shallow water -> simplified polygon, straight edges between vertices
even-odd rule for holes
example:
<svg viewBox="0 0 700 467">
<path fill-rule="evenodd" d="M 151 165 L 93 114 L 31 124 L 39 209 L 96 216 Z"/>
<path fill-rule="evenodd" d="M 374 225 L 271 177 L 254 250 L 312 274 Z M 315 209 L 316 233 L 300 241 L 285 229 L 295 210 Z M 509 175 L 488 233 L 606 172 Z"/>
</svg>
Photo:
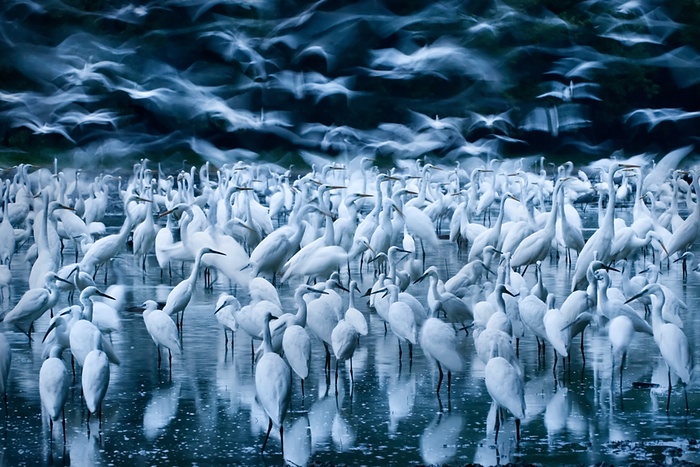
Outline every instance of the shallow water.
<svg viewBox="0 0 700 467">
<path fill-rule="evenodd" d="M 611 372 L 611 358 L 606 335 L 586 330 L 586 362 L 584 367 L 575 339 L 570 367 L 552 372 L 552 352 L 548 346 L 546 360 L 538 363 L 535 340 L 528 334 L 520 344 L 520 357 L 525 371 L 527 416 L 522 425 L 522 443 L 516 448 L 514 420 L 508 415 L 496 446 L 489 397 L 483 381 L 483 365 L 476 356 L 472 336 L 460 331 L 459 344 L 466 364 L 464 372 L 453 376 L 450 394 L 443 385 L 441 400 L 436 397 L 437 370 L 428 363 L 418 346 L 410 364 L 404 348 L 403 362 L 399 363 L 397 341 L 361 298 L 358 308 L 368 317 L 370 334 L 362 338 L 353 360 L 355 384 L 350 386 L 349 373 L 342 369 L 336 398 L 334 382 L 325 377 L 323 345 L 312 337 L 312 367 L 303 400 L 298 379 L 294 378 L 292 404 L 285 422 L 285 459 L 297 466 L 315 462 L 379 465 L 435 464 L 476 462 L 486 465 L 511 462 L 561 464 L 623 463 L 633 461 L 667 462 L 681 460 L 700 462 L 700 448 L 695 440 L 700 433 L 700 390 L 689 387 L 690 415 L 685 414 L 681 389 L 673 390 L 670 413 L 665 412 L 666 367 L 651 336 L 635 335 L 625 369 L 622 394 Z M 37 321 L 34 341 L 2 325 L 14 351 L 9 386 L 9 412 L 2 422 L 0 462 L 7 465 L 30 464 L 116 465 L 219 464 L 283 464 L 279 439 L 273 432 L 264 457 L 259 454 L 268 420 L 256 400 L 248 336 L 238 331 L 233 352 L 225 348 L 224 335 L 213 314 L 218 293 L 231 290 L 229 284 L 219 280 L 210 291 L 201 279 L 185 315 L 182 357 L 173 357 L 172 382 L 168 374 L 166 353 L 163 368 L 157 369 L 156 349 L 146 331 L 141 314 L 122 310 L 123 330 L 112 338 L 122 364 L 111 366 L 111 380 L 103 407 L 102 430 L 94 416 L 88 433 L 85 408 L 80 395 L 80 378 L 72 385 L 66 409 L 67 442 L 64 447 L 59 423 L 49 435 L 47 417 L 42 414 L 38 386 L 42 347 L 40 339 L 48 325 L 48 315 Z M 165 300 L 170 289 L 182 278 L 182 271 L 175 267 L 172 280 L 161 277 L 155 258 L 150 257 L 145 277 L 130 253 L 124 252 L 111 269 L 109 279 L 127 286 L 127 305 L 137 305 L 148 299 Z M 688 303 L 690 311 L 683 318 L 689 341 L 696 347 L 700 318 L 692 312 L 700 294 L 699 276 L 684 281 L 677 263 L 669 272 L 664 264 L 662 281 Z M 570 283 L 570 271 L 562 259 L 544 263 L 544 283 L 562 304 Z M 455 273 L 467 257 L 443 239 L 438 254 L 428 255 L 427 263 L 437 265 L 443 279 Z M 26 289 L 29 268 L 22 249 L 12 262 L 14 281 L 4 306 L 13 306 Z M 293 284 L 278 289 L 285 306 L 292 307 Z M 632 382 L 660 382 L 658 390 L 633 389 Z M 423 282 L 408 289 L 424 300 L 427 286 Z M 374 281 L 371 272 L 360 278 L 363 291 Z M 595 209 L 583 214 L 587 226 L 595 219 Z M 524 276 L 530 285 L 534 284 L 534 270 Z M 235 291 L 244 305 L 248 301 L 245 292 Z M 66 263 L 72 260 L 71 246 L 65 250 Z M 59 307 L 68 303 L 63 295 Z M 353 278 L 360 277 L 354 265 Z M 612 274 L 616 285 L 620 275 Z"/>
</svg>

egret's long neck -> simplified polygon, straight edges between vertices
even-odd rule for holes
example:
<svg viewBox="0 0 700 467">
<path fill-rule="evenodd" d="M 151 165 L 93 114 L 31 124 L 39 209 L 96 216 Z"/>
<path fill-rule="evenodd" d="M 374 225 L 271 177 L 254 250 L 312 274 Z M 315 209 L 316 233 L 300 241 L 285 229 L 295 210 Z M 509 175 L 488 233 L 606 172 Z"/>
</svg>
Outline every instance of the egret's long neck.
<svg viewBox="0 0 700 467">
<path fill-rule="evenodd" d="M 304 292 L 302 291 L 297 291 L 295 294 L 295 300 L 297 308 L 297 311 L 295 320 L 297 324 L 303 327 L 306 325 L 307 317 L 307 304 L 303 298 Z"/>
</svg>

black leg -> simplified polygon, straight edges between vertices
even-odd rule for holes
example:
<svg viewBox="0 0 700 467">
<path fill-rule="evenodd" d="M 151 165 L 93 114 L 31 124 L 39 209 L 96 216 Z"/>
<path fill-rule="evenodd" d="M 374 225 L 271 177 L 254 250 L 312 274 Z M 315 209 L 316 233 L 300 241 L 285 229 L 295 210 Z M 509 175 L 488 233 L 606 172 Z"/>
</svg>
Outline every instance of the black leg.
<svg viewBox="0 0 700 467">
<path fill-rule="evenodd" d="M 265 439 L 264 440 L 261 450 L 261 453 L 264 452 L 271 430 L 273 426 L 273 423 L 271 418 L 269 418 L 269 423 Z"/>
<path fill-rule="evenodd" d="M 672 386 L 671 381 L 671 371 L 669 366 L 668 373 L 668 387 L 667 402 L 667 406 L 666 410 L 668 413 L 670 406 L 670 402 Z"/>
<path fill-rule="evenodd" d="M 498 439 L 499 430 L 500 426 L 500 417 L 498 411 L 498 407 L 496 411 L 495 431 L 495 438 L 494 442 L 497 443 Z"/>
</svg>

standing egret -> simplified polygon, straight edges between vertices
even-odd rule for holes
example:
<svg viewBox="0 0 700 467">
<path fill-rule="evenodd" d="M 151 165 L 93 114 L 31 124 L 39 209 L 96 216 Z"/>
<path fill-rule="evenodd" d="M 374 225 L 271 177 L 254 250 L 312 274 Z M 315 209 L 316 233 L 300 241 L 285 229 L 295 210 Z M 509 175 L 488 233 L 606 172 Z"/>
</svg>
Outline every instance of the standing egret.
<svg viewBox="0 0 700 467">
<path fill-rule="evenodd" d="M 458 372 L 462 370 L 463 363 L 460 355 L 457 349 L 457 339 L 455 331 L 452 327 L 437 317 L 437 309 L 431 309 L 431 317 L 426 320 L 421 328 L 419 335 L 419 343 L 429 361 L 436 361 L 439 373 L 439 378 L 436 391 L 439 399 L 439 393 L 443 377 L 443 365 L 448 371 L 448 396 L 450 388 L 452 372 Z"/>
<path fill-rule="evenodd" d="M 571 290 L 580 290 L 586 287 L 588 283 L 587 271 L 589 266 L 596 257 L 604 263 L 608 262 L 610 253 L 615 235 L 614 223 L 615 217 L 615 196 L 616 192 L 613 179 L 616 171 L 622 167 L 629 167 L 629 165 L 620 164 L 619 162 L 613 162 L 609 167 L 607 179 L 608 187 L 608 205 L 607 210 L 598 228 L 586 242 L 578 256 L 574 274 L 572 279 Z"/>
<path fill-rule="evenodd" d="M 557 196 L 561 189 L 561 182 L 558 182 L 555 188 L 551 210 L 546 223 L 543 228 L 537 230 L 522 240 L 513 253 L 511 259 L 511 267 L 516 268 L 529 265 L 545 259 L 549 253 L 552 242 L 556 235 L 556 224 L 558 212 Z"/>
<path fill-rule="evenodd" d="M 0 333 L 0 390 L 3 394 L 5 409 L 5 414 L 7 417 L 8 411 L 8 406 L 7 391 L 9 371 L 11 366 L 12 354 L 11 348 L 4 333 Z"/>
<path fill-rule="evenodd" d="M 325 291 L 313 288 L 305 284 L 301 284 L 296 290 L 294 296 L 294 301 L 297 309 L 297 313 L 284 313 L 278 316 L 278 319 L 273 322 L 270 327 L 272 351 L 279 352 L 282 350 L 282 343 L 284 334 L 287 328 L 294 325 L 298 325 L 304 327 L 306 326 L 307 310 L 307 304 L 303 296 L 308 293 L 318 293 L 325 294 Z"/>
<path fill-rule="evenodd" d="M 287 326 L 284 332 L 282 340 L 282 350 L 287 361 L 294 372 L 301 378 L 302 401 L 304 397 L 304 383 L 309 373 L 309 363 L 311 356 L 311 347 L 310 338 L 305 328 L 297 324 Z"/>
<path fill-rule="evenodd" d="M 441 292 L 438 287 L 438 272 L 436 266 L 430 266 L 415 282 L 422 281 L 424 278 L 429 277 L 428 305 L 433 313 L 437 313 L 441 308 L 450 322 L 454 322 L 462 324 L 466 330 L 465 320 L 473 319 L 473 313 L 469 306 L 466 302 L 450 292 Z"/>
<path fill-rule="evenodd" d="M 62 416 L 63 438 L 65 444 L 66 439 L 64 407 L 67 399 L 70 384 L 68 371 L 61 357 L 62 347 L 55 345 L 51 347 L 49 359 L 48 357 L 42 365 L 39 376 L 39 388 L 41 401 L 49 417 L 49 423 L 51 434 L 53 431 L 53 423 L 58 420 L 58 416 Z"/>
<path fill-rule="evenodd" d="M 490 358 L 484 369 L 486 387 L 489 394 L 496 405 L 500 408 L 506 408 L 513 414 L 516 420 L 516 439 L 518 446 L 520 442 L 520 422 L 525 416 L 525 412 L 526 408 L 524 396 L 524 385 L 520 375 L 515 367 L 503 357 L 496 356 Z M 497 444 L 501 417 L 496 413 L 495 436 L 495 441 Z"/>
<path fill-rule="evenodd" d="M 102 337 L 99 331 L 95 330 L 93 334 L 93 349 L 87 355 L 84 360 L 82 376 L 82 389 L 88 411 L 87 420 L 89 433 L 89 428 L 90 414 L 95 413 L 99 411 L 99 426 L 101 429 L 102 421 L 102 409 L 101 405 L 108 388 L 110 377 L 109 359 L 106 354 L 102 350 Z"/>
<path fill-rule="evenodd" d="M 543 318 L 543 322 L 547 338 L 554 350 L 554 360 L 553 371 L 555 373 L 559 354 L 564 358 L 568 357 L 572 339 L 572 333 L 570 325 L 576 317 L 571 317 L 568 313 L 554 307 L 554 295 L 550 293 L 547 298 L 547 310 Z"/>
<path fill-rule="evenodd" d="M 388 284 L 387 289 L 390 299 L 390 305 L 388 315 L 388 321 L 391 329 L 397 337 L 399 348 L 399 365 L 401 365 L 402 353 L 401 342 L 407 342 L 409 350 L 409 362 L 412 363 L 413 347 L 416 343 L 417 337 L 417 328 L 414 314 L 410 306 L 403 302 L 399 301 L 399 287 L 393 284 Z"/>
<path fill-rule="evenodd" d="M 630 302 L 646 294 L 652 294 L 652 326 L 654 339 L 668 368 L 668 379 L 667 412 L 669 411 L 672 386 L 671 373 L 675 373 L 683 381 L 686 407 L 686 413 L 689 409 L 687 394 L 685 385 L 690 383 L 693 366 L 693 355 L 686 335 L 679 327 L 671 323 L 664 323 L 661 311 L 665 301 L 665 296 L 662 288 L 657 284 L 649 284 L 638 294 L 626 301 Z"/>
<path fill-rule="evenodd" d="M 158 308 L 158 304 L 152 300 L 148 300 L 141 305 L 144 306 L 143 317 L 146 328 L 156 346 L 158 354 L 158 367 L 160 370 L 161 362 L 161 347 L 167 347 L 169 354 L 169 365 L 170 377 L 172 380 L 172 352 L 181 353 L 181 348 L 176 325 L 170 316 Z"/>
<path fill-rule="evenodd" d="M 31 342 L 31 333 L 34 321 L 38 319 L 49 309 L 57 304 L 59 297 L 59 291 L 55 281 L 61 281 L 70 284 L 68 281 L 60 277 L 53 272 L 46 272 L 44 279 L 44 287 L 31 289 L 25 292 L 15 307 L 4 316 L 3 320 L 9 324 L 12 324 L 25 334 Z"/>
<path fill-rule="evenodd" d="M 273 317 L 268 311 L 264 316 L 263 335 L 263 354 L 255 368 L 255 385 L 257 397 L 269 419 L 269 423 L 266 435 L 261 449 L 263 453 L 273 426 L 279 427 L 282 454 L 284 454 L 283 422 L 288 409 L 291 397 L 291 369 L 282 358 L 272 350 L 272 346 L 270 330 L 270 322 Z"/>
<path fill-rule="evenodd" d="M 198 250 L 195 256 L 195 260 L 189 277 L 183 280 L 172 289 L 167 298 L 163 311 L 168 315 L 177 315 L 181 313 L 179 321 L 179 326 L 182 330 L 184 319 L 184 311 L 190 301 L 195 288 L 203 254 L 210 254 L 226 255 L 209 247 L 204 247 Z"/>
<path fill-rule="evenodd" d="M 222 293 L 219 297 L 216 304 L 215 313 L 216 318 L 220 325 L 223 327 L 225 339 L 225 349 L 228 350 L 228 331 L 231 331 L 231 348 L 233 351 L 234 343 L 234 334 L 238 327 L 237 322 L 233 314 L 241 309 L 240 303 L 234 296 L 224 293 Z"/>
<path fill-rule="evenodd" d="M 366 336 L 368 331 L 366 319 L 355 306 L 355 291 L 360 291 L 355 281 L 351 281 L 349 289 L 350 295 L 350 301 L 343 317 L 333 329 L 331 336 L 331 344 L 335 358 L 335 394 L 338 395 L 338 365 L 341 361 L 350 360 L 350 384 L 355 384 L 355 378 L 352 367 L 352 357 L 355 353 L 360 336 Z"/>
<path fill-rule="evenodd" d="M 677 252 L 682 252 L 691 247 L 700 234 L 700 199 L 699 199 L 693 211 L 686 219 L 680 227 L 674 230 L 670 239 L 666 246 L 667 252 L 667 258 Z M 693 171 L 693 185 L 695 188 L 696 195 L 700 195 L 700 179 L 699 181 L 700 172 Z"/>
<path fill-rule="evenodd" d="M 101 349 L 108 355 L 109 359 L 112 363 L 119 364 L 119 360 L 115 353 L 109 341 L 104 337 L 95 324 L 92 323 L 92 315 L 93 311 L 91 297 L 95 295 L 111 298 L 111 297 L 101 292 L 91 285 L 81 292 L 80 301 L 83 306 L 80 318 L 71 325 L 70 330 L 69 338 L 71 353 L 80 366 L 83 366 L 88 353 L 95 349 L 94 344 L 94 336 L 98 333 L 101 340 Z M 51 330 L 60 325 L 61 320 L 57 320 L 48 327 L 47 335 Z"/>
<path fill-rule="evenodd" d="M 106 263 L 112 258 L 116 256 L 124 247 L 134 222 L 133 215 L 130 210 L 125 208 L 126 217 L 118 233 L 106 236 L 95 241 L 83 258 L 80 263 L 81 269 L 90 272 L 94 275 L 98 267 Z M 124 203 L 125 206 L 134 201 L 138 201 L 151 202 L 135 195 L 130 195 Z M 105 269 L 105 284 L 107 281 L 107 269 Z"/>
<path fill-rule="evenodd" d="M 617 356 L 620 363 L 620 370 L 619 381 L 620 393 L 622 390 L 623 370 L 626 362 L 627 352 L 635 331 L 632 321 L 628 316 L 622 315 L 618 315 L 611 320 L 608 327 L 608 336 L 612 349 L 612 372 L 614 375 L 615 360 Z"/>
</svg>

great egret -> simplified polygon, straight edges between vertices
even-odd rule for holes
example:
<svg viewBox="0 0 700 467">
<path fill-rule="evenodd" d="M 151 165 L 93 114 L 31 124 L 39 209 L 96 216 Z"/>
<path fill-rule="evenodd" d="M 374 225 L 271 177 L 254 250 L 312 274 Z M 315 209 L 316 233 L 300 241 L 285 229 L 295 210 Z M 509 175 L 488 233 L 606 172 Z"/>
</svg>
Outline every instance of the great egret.
<svg viewBox="0 0 700 467">
<path fill-rule="evenodd" d="M 102 403 L 108 388 L 110 377 L 109 357 L 102 350 L 102 337 L 99 331 L 93 332 L 93 349 L 87 355 L 84 360 L 82 376 L 82 389 L 84 398 L 88 409 L 87 422 L 89 431 L 90 414 L 95 413 L 99 411 L 99 426 L 101 429 L 102 421 Z"/>
<path fill-rule="evenodd" d="M 613 318 L 610 322 L 608 328 L 608 336 L 612 349 L 612 372 L 614 375 L 615 362 L 616 356 L 620 364 L 620 368 L 619 383 L 620 391 L 622 391 L 623 370 L 625 365 L 628 349 L 635 332 L 634 326 L 631 319 L 628 316 L 620 315 Z"/>
<path fill-rule="evenodd" d="M 304 382 L 309 373 L 309 363 L 311 356 L 311 347 L 310 338 L 305 328 L 297 324 L 293 324 L 285 328 L 282 340 L 282 349 L 285 357 L 291 368 L 301 378 L 302 400 L 304 397 Z"/>
<path fill-rule="evenodd" d="M 499 407 L 505 408 L 514 415 L 516 423 L 516 438 L 518 445 L 520 442 L 520 422 L 525 416 L 526 406 L 524 396 L 524 387 L 522 379 L 515 367 L 503 357 L 497 356 L 490 358 L 484 369 L 486 387 L 488 392 L 495 404 Z M 501 417 L 496 413 L 495 438 L 497 444 Z"/>
<path fill-rule="evenodd" d="M 70 384 L 68 371 L 61 357 L 62 348 L 59 346 L 51 346 L 50 355 L 42 365 L 39 376 L 39 389 L 41 401 L 49 417 L 49 421 L 50 431 L 53 432 L 53 423 L 58 420 L 58 416 L 62 416 L 63 438 L 65 443 L 66 438 L 65 425 L 65 416 L 64 407 L 67 399 Z"/>
<path fill-rule="evenodd" d="M 473 319 L 473 313 L 467 303 L 450 292 L 441 292 L 438 287 L 438 272 L 436 266 L 431 266 L 414 282 L 418 282 L 428 277 L 429 279 L 428 304 L 432 313 L 437 313 L 438 310 L 443 310 L 446 316 L 449 321 L 459 323 L 465 326 L 465 321 Z"/>
<path fill-rule="evenodd" d="M 177 328 L 172 318 L 162 310 L 158 309 L 158 303 L 152 300 L 148 300 L 141 305 L 144 306 L 143 317 L 146 328 L 156 346 L 158 354 L 158 367 L 160 370 L 161 362 L 161 347 L 167 348 L 169 353 L 169 365 L 170 377 L 172 380 L 172 352 L 179 354 L 181 353 L 181 346 L 179 341 Z"/>
<path fill-rule="evenodd" d="M 388 321 L 391 329 L 397 337 L 399 346 L 399 366 L 401 363 L 402 353 L 401 342 L 407 342 L 409 350 L 409 360 L 412 364 L 413 348 L 417 340 L 417 327 L 414 314 L 410 306 L 403 302 L 399 301 L 399 287 L 390 283 L 386 288 L 390 299 L 390 305 L 388 315 Z"/>
<path fill-rule="evenodd" d="M 419 333 L 419 342 L 422 349 L 428 360 L 436 362 L 439 373 L 439 378 L 436 390 L 439 399 L 439 393 L 443 377 L 443 366 L 448 370 L 448 394 L 450 389 L 452 372 L 460 372 L 463 366 L 462 359 L 457 349 L 457 335 L 452 327 L 437 317 L 437 308 L 430 311 L 432 316 L 425 321 Z"/>
<path fill-rule="evenodd" d="M 282 358 L 272 350 L 272 346 L 270 330 L 270 323 L 272 316 L 269 312 L 264 315 L 263 336 L 263 353 L 255 368 L 255 385 L 257 397 L 269 419 L 269 426 L 260 452 L 264 452 L 273 425 L 279 428 L 282 454 L 284 454 L 283 424 L 289 405 L 291 397 L 291 369 Z"/>
<path fill-rule="evenodd" d="M 225 349 L 228 350 L 228 331 L 231 331 L 231 347 L 233 350 L 234 344 L 234 332 L 238 329 L 238 325 L 234 316 L 234 313 L 240 310 L 241 306 L 238 300 L 233 296 L 222 292 L 218 298 L 214 312 L 217 320 L 224 330 L 225 342 Z"/>
<path fill-rule="evenodd" d="M 649 284 L 638 294 L 626 301 L 628 303 L 646 294 L 652 294 L 652 326 L 654 339 L 668 368 L 668 393 L 666 410 L 669 411 L 672 386 L 671 373 L 675 373 L 683 381 L 686 407 L 686 411 L 689 410 L 687 394 L 685 385 L 690 383 L 693 366 L 693 355 L 686 335 L 679 327 L 671 323 L 664 323 L 661 314 L 665 299 L 663 289 L 657 284 Z"/>
<path fill-rule="evenodd" d="M 24 293 L 22 297 L 12 310 L 9 311 L 3 318 L 4 321 L 15 326 L 26 335 L 31 342 L 31 333 L 34 321 L 41 317 L 45 312 L 57 304 L 59 297 L 59 292 L 58 287 L 55 281 L 61 281 L 70 284 L 70 282 L 60 277 L 53 272 L 47 272 L 44 277 L 44 287 L 40 288 L 31 289 Z"/>
<path fill-rule="evenodd" d="M 181 330 L 184 322 L 184 311 L 190 301 L 195 288 L 203 254 L 214 254 L 223 255 L 225 254 L 208 247 L 205 247 L 198 250 L 195 256 L 195 261 L 189 276 L 174 287 L 169 294 L 166 300 L 166 303 L 162 311 L 171 316 L 181 314 L 178 323 Z"/>
</svg>

